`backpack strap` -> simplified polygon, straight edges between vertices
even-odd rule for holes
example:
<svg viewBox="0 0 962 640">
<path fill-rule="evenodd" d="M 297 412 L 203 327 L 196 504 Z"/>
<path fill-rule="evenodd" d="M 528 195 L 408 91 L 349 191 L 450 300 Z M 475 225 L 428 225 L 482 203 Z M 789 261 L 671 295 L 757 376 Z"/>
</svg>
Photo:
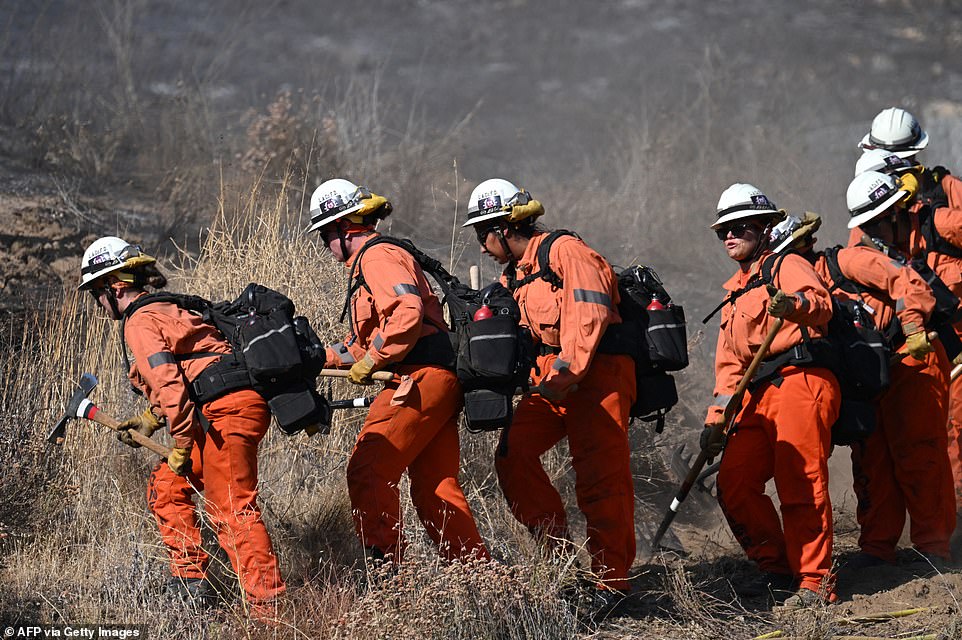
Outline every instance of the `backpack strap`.
<svg viewBox="0 0 962 640">
<path fill-rule="evenodd" d="M 721 301 L 702 321 L 704 325 L 721 310 L 725 305 L 734 303 L 735 300 L 744 294 L 761 286 L 773 283 L 782 262 L 786 256 L 795 251 L 787 251 L 783 253 L 772 254 L 765 258 L 761 265 L 759 270 L 749 281 L 745 286 L 732 292 Z"/>
<path fill-rule="evenodd" d="M 365 252 L 372 247 L 381 244 L 389 244 L 400 248 L 410 253 L 423 272 L 427 273 L 435 279 L 442 291 L 442 305 L 449 295 L 452 289 L 459 281 L 444 268 L 438 260 L 431 257 L 419 250 L 410 239 L 400 239 L 382 235 L 367 242 L 360 250 L 356 256 L 348 275 L 345 300 L 340 318 L 341 323 L 347 318 L 353 340 L 355 338 L 350 305 L 355 293 L 362 287 L 370 291 L 363 274 L 361 260 Z M 450 330 L 447 326 L 435 325 L 445 334 Z"/>
<path fill-rule="evenodd" d="M 921 234 L 925 241 L 925 252 L 927 253 L 932 251 L 958 259 L 962 259 L 962 249 L 952 244 L 941 235 L 936 228 L 934 220 L 934 214 L 936 206 L 945 206 L 945 204 L 940 205 L 936 203 L 931 204 L 926 204 L 919 210 L 918 214 Z"/>
<path fill-rule="evenodd" d="M 209 322 L 209 311 L 212 306 L 211 302 L 199 296 L 161 291 L 141 296 L 130 303 L 124 310 L 120 326 L 120 339 L 121 354 L 125 365 L 124 376 L 128 373 L 131 365 L 127 350 L 125 338 L 125 329 L 127 320 L 140 309 L 148 305 L 158 303 L 171 303 L 185 310 L 200 313 L 204 318 L 205 322 Z M 196 353 L 175 355 L 175 361 L 182 361 L 192 359 L 208 357 L 216 355 L 221 356 L 226 354 L 210 352 L 200 352 Z M 138 395 L 142 395 L 139 389 L 133 388 Z"/>
<path fill-rule="evenodd" d="M 923 170 L 919 180 L 920 184 L 917 200 L 924 205 L 928 205 L 933 211 L 938 208 L 949 206 L 948 197 L 943 184 L 942 179 L 947 175 L 951 175 L 948 169 L 942 166 L 937 166 L 930 169 Z"/>
<path fill-rule="evenodd" d="M 870 289 L 845 276 L 840 266 L 838 258 L 838 253 L 843 247 L 839 245 L 823 249 L 822 253 L 826 259 L 826 263 L 832 282 L 829 292 L 831 293 L 838 289 L 853 294 L 860 295 Z"/>
<path fill-rule="evenodd" d="M 563 288 L 563 281 L 550 266 L 550 250 L 555 241 L 562 236 L 571 236 L 581 240 L 578 234 L 568 230 L 560 229 L 549 232 L 539 246 L 536 256 L 539 267 L 538 271 L 518 280 L 516 266 L 505 271 L 509 283 L 508 287 L 512 292 L 538 279 L 543 279 L 557 289 Z"/>
</svg>

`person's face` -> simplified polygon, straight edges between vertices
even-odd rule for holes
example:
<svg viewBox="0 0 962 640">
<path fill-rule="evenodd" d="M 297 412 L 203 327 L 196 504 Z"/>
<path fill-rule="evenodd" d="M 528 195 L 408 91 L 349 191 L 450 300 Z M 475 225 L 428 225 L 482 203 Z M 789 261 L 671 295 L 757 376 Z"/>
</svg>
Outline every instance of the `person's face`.
<svg viewBox="0 0 962 640">
<path fill-rule="evenodd" d="M 323 227 L 318 231 L 323 245 L 331 252 L 337 261 L 342 262 L 346 262 L 348 258 L 344 253 L 343 246 L 339 238 L 337 226 L 337 222 L 335 221 Z"/>
<path fill-rule="evenodd" d="M 106 282 L 96 282 L 90 289 L 90 293 L 99 307 L 101 307 L 107 314 L 109 318 L 116 320 L 120 319 L 117 315 L 114 308 L 110 303 L 109 289 L 110 285 Z"/>
<path fill-rule="evenodd" d="M 750 220 L 737 220 L 716 229 L 716 235 L 723 243 L 728 256 L 734 260 L 741 262 L 752 256 L 759 245 L 764 227 L 758 221 Z"/>
<path fill-rule="evenodd" d="M 897 227 L 898 213 L 897 209 L 893 206 L 881 214 L 859 226 L 868 235 L 878 239 L 888 244 L 896 244 L 899 239 L 897 236 Z"/>
<path fill-rule="evenodd" d="M 501 233 L 497 225 L 486 225 L 480 224 L 475 226 L 477 238 L 481 246 L 482 252 L 491 257 L 500 264 L 506 264 L 510 261 L 510 257 L 505 250 L 504 243 L 501 242 Z"/>
</svg>

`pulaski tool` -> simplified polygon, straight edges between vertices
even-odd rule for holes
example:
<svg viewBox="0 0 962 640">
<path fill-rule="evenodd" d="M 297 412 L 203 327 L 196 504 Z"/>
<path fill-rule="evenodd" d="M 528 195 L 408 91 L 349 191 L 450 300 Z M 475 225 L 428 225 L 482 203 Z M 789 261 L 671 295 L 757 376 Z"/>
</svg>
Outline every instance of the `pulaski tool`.
<svg viewBox="0 0 962 640">
<path fill-rule="evenodd" d="M 88 396 L 98 383 L 97 377 L 90 373 L 84 373 L 81 377 L 77 388 L 71 397 L 64 414 L 58 421 L 48 436 L 47 441 L 54 444 L 62 444 L 66 435 L 66 427 L 69 420 L 73 418 L 86 418 L 116 431 L 119 421 L 102 411 L 96 404 L 89 400 Z M 135 430 L 129 431 L 133 440 L 144 447 L 165 458 L 170 454 L 170 449 Z"/>
</svg>

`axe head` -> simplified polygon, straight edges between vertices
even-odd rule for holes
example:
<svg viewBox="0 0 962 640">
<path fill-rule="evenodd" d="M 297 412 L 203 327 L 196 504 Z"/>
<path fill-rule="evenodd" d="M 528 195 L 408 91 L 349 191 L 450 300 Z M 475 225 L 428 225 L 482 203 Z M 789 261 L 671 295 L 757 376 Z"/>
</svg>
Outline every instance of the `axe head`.
<svg viewBox="0 0 962 640">
<path fill-rule="evenodd" d="M 68 420 L 75 417 L 79 417 L 86 408 L 85 405 L 93 405 L 87 398 L 89 394 L 98 384 L 98 379 L 92 373 L 84 373 L 80 378 L 78 386 L 71 397 L 64 414 L 58 421 L 48 436 L 47 441 L 54 444 L 62 444 L 65 438 L 66 428 Z"/>
</svg>

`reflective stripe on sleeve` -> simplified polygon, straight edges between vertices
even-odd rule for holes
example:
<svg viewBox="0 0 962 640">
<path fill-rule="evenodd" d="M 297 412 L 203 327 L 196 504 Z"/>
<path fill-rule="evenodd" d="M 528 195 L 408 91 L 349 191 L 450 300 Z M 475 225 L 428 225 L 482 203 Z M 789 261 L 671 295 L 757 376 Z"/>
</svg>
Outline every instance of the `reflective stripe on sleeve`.
<svg viewBox="0 0 962 640">
<path fill-rule="evenodd" d="M 552 365 L 552 369 L 560 371 L 570 368 L 570 363 L 560 358 L 556 358 Z"/>
<path fill-rule="evenodd" d="M 379 350 L 383 347 L 384 343 L 384 338 L 379 332 L 374 338 L 372 342 L 373 349 Z"/>
<path fill-rule="evenodd" d="M 611 299 L 609 295 L 602 292 L 584 289 L 574 289 L 574 298 L 576 302 L 585 302 L 594 303 L 611 308 Z"/>
<path fill-rule="evenodd" d="M 420 296 L 420 292 L 417 286 L 413 284 L 404 283 L 394 285 L 393 289 L 396 295 L 400 296 L 407 294 L 416 295 Z"/>
<path fill-rule="evenodd" d="M 168 351 L 158 352 L 153 354 L 148 357 L 148 365 L 152 368 L 165 364 L 176 364 L 176 359 L 173 353 Z"/>
<path fill-rule="evenodd" d="M 356 360 L 344 344 L 342 341 L 331 345 L 331 349 L 336 353 L 341 363 L 345 365 L 354 364 Z"/>
</svg>

